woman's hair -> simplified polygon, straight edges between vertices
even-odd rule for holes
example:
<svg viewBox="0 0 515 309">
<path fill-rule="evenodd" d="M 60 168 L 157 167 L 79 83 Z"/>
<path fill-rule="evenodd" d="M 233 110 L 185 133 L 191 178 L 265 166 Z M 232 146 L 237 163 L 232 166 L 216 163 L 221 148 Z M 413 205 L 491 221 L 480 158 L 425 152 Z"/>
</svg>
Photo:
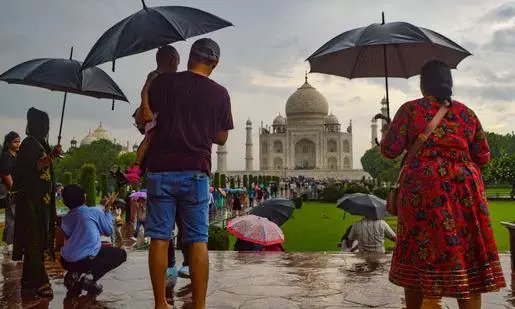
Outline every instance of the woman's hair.
<svg viewBox="0 0 515 309">
<path fill-rule="evenodd" d="M 447 100 L 451 103 L 452 89 L 453 85 L 452 76 L 450 69 L 448 65 L 441 61 L 433 60 L 428 62 L 422 67 L 420 80 L 421 82 L 421 86 L 424 92 L 424 95 L 434 96 L 439 101 Z"/>
<path fill-rule="evenodd" d="M 3 146 L 2 152 L 7 152 L 9 149 L 10 144 L 17 138 L 19 137 L 19 134 L 13 131 L 11 131 L 5 136 Z"/>
</svg>

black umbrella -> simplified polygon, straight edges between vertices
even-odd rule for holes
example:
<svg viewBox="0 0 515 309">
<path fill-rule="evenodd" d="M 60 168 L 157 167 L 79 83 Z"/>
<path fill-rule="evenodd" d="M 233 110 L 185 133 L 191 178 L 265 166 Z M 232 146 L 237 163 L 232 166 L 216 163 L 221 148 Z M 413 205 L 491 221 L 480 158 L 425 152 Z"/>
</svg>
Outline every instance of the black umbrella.
<svg viewBox="0 0 515 309">
<path fill-rule="evenodd" d="M 381 24 L 372 24 L 366 27 L 357 28 L 343 33 L 332 39 L 312 54 L 308 59 L 312 72 L 341 76 L 349 79 L 367 77 L 385 77 L 386 90 L 387 118 L 390 119 L 388 86 L 388 77 L 408 78 L 420 74 L 420 69 L 426 62 L 436 59 L 446 63 L 449 67 L 454 68 L 471 53 L 449 39 L 438 33 L 428 29 L 415 26 L 405 22 L 399 22 L 385 23 L 383 12 Z"/>
<path fill-rule="evenodd" d="M 119 22 L 106 31 L 96 42 L 84 61 L 83 68 L 88 68 L 112 61 L 114 71 L 116 59 L 150 50 L 175 42 L 221 29 L 232 25 L 231 23 L 204 11 L 190 7 L 176 6 L 146 7 L 144 0 L 142 0 L 143 5 L 143 9 Z"/>
<path fill-rule="evenodd" d="M 294 209 L 294 203 L 290 200 L 282 198 L 275 198 L 267 200 L 260 205 L 252 209 L 249 214 L 251 214 L 262 217 L 266 218 L 278 225 L 281 226 L 292 216 Z"/>
<path fill-rule="evenodd" d="M 372 219 L 379 219 L 387 216 L 388 214 L 386 210 L 386 201 L 377 197 L 373 195 L 366 194 L 360 193 L 356 193 L 352 194 L 348 194 L 341 198 L 337 202 L 337 207 L 344 210 L 349 213 L 353 215 L 358 215 L 366 217 Z"/>
<path fill-rule="evenodd" d="M 69 59 L 45 58 L 31 60 L 20 64 L 8 70 L 0 76 L 0 80 L 4 81 L 10 84 L 16 84 L 32 86 L 48 89 L 54 91 L 64 92 L 62 111 L 58 139 L 58 144 L 60 144 L 63 121 L 66 104 L 67 93 L 73 93 L 98 98 L 104 98 L 129 102 L 118 85 L 102 70 L 96 67 L 81 71 L 81 62 L 72 59 L 73 49 L 72 47 Z"/>
</svg>

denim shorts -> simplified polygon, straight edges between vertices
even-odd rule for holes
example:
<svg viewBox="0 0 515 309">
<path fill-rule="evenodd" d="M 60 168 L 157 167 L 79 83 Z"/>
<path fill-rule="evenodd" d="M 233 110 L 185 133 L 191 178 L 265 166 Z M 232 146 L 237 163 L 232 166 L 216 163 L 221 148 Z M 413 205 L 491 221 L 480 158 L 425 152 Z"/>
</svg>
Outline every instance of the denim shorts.
<svg viewBox="0 0 515 309">
<path fill-rule="evenodd" d="M 166 240 L 172 239 L 173 232 L 175 224 L 175 217 L 176 211 L 180 212 L 180 218 L 182 225 L 182 237 L 183 243 L 208 243 L 209 207 L 209 185 L 210 179 L 205 172 L 193 171 L 182 171 L 180 172 L 170 172 L 148 173 L 147 178 L 147 216 L 145 224 L 145 236 L 153 239 Z"/>
</svg>

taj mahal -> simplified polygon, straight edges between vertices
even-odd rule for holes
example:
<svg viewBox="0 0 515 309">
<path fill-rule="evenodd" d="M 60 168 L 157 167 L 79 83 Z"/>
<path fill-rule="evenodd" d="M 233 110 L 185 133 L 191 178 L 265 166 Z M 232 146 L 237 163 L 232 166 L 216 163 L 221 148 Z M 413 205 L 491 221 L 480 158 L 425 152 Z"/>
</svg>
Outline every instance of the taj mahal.
<svg viewBox="0 0 515 309">
<path fill-rule="evenodd" d="M 253 127 L 250 118 L 246 123 L 246 139 L 244 156 L 245 164 L 245 170 L 227 170 L 227 146 L 218 146 L 216 151 L 217 159 L 217 171 L 230 176 L 249 174 L 258 174 L 283 177 L 294 177 L 301 176 L 321 179 L 326 178 L 356 180 L 360 180 L 364 177 L 369 178 L 369 174 L 360 169 L 354 169 L 352 122 L 351 119 L 347 126 L 343 127 L 340 121 L 334 114 L 330 113 L 330 105 L 324 96 L 309 83 L 306 75 L 304 83 L 286 99 L 285 110 L 285 116 L 277 115 L 270 125 L 266 125 L 262 122 L 258 129 L 259 163 L 259 171 L 254 171 L 253 145 Z M 80 146 L 88 145 L 95 141 L 102 140 L 107 140 L 117 144 L 117 142 L 100 123 L 99 127 L 81 139 Z M 375 118 L 371 120 L 371 148 L 376 145 L 375 141 L 378 137 L 378 124 Z M 122 148 L 122 153 L 137 150 L 138 144 L 130 146 L 128 141 Z M 384 98 L 381 102 L 381 114 L 386 115 L 386 102 Z M 74 138 L 71 142 L 72 148 L 80 145 Z M 383 119 L 381 125 L 385 124 Z"/>
<path fill-rule="evenodd" d="M 360 169 L 354 169 L 352 121 L 343 129 L 339 119 L 329 111 L 329 103 L 321 93 L 309 83 L 306 75 L 304 83 L 286 100 L 285 109 L 285 117 L 279 114 L 272 122 L 271 126 L 262 124 L 259 128 L 259 171 L 253 171 L 253 157 L 252 124 L 251 120 L 246 121 L 245 171 L 235 171 L 227 170 L 227 151 L 226 146 L 217 146 L 217 162 L 218 172 L 231 176 L 256 173 L 273 176 L 286 177 L 293 177 L 300 176 L 316 178 L 328 178 L 354 180 L 359 180 L 364 177 L 369 178 L 369 174 Z M 377 136 L 377 120 L 371 119 L 371 147 L 375 146 L 375 140 Z M 384 101 L 381 112 L 385 114 Z"/>
</svg>

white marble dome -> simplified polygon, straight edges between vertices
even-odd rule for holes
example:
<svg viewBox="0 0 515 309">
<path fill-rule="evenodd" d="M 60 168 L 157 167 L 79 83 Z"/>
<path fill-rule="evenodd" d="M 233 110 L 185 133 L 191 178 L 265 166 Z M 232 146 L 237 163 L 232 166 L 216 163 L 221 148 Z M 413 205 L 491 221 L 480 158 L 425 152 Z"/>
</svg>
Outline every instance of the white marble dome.
<svg viewBox="0 0 515 309">
<path fill-rule="evenodd" d="M 329 108 L 328 103 L 324 96 L 317 90 L 309 84 L 306 79 L 306 82 L 291 95 L 288 99 L 286 103 L 286 117 L 301 115 L 318 115 L 327 116 Z"/>
<path fill-rule="evenodd" d="M 91 132 L 81 140 L 80 145 L 88 145 L 97 140 L 91 133 Z"/>
<path fill-rule="evenodd" d="M 325 122 L 326 125 L 338 125 L 340 124 L 339 121 L 335 115 L 331 113 L 331 114 L 326 117 Z"/>
<path fill-rule="evenodd" d="M 102 127 L 102 123 L 101 122 L 99 126 L 92 134 L 92 136 L 98 140 L 107 140 L 113 142 L 113 140 L 111 136 L 110 137 L 109 132 Z"/>
<path fill-rule="evenodd" d="M 286 118 L 282 116 L 280 114 L 274 119 L 273 124 L 273 126 L 286 126 Z"/>
</svg>

